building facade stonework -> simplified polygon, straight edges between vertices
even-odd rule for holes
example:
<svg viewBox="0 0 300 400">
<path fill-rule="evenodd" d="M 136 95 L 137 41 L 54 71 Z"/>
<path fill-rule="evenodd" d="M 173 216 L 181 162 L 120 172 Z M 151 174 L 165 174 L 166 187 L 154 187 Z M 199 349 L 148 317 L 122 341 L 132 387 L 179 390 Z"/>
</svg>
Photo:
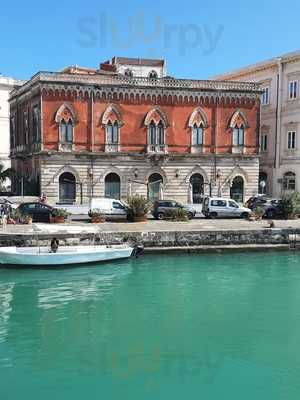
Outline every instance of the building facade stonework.
<svg viewBox="0 0 300 400">
<path fill-rule="evenodd" d="M 152 60 L 115 58 L 110 62 L 103 63 L 98 70 L 76 67 L 70 67 L 58 73 L 40 72 L 24 85 L 13 92 L 10 99 L 11 115 L 11 153 L 12 163 L 17 172 L 13 187 L 17 193 L 30 194 L 44 192 L 52 203 L 85 203 L 92 197 L 109 197 L 125 199 L 128 195 L 139 193 L 152 200 L 156 198 L 174 199 L 186 203 L 198 203 L 205 194 L 232 196 L 240 202 L 257 192 L 259 163 L 260 88 L 257 84 L 249 83 L 188 80 L 166 77 L 164 60 Z"/>
<path fill-rule="evenodd" d="M 9 102 L 9 94 L 14 88 L 20 86 L 25 82 L 8 77 L 0 76 L 0 130 L 1 134 L 0 149 L 0 163 L 4 169 L 10 168 L 11 164 L 10 155 L 10 133 Z M 5 187 L 6 185 L 7 189 L 11 182 L 7 181 Z"/>
<path fill-rule="evenodd" d="M 263 91 L 261 105 L 260 159 L 260 183 L 259 188 L 261 193 L 265 193 L 271 196 L 280 197 L 283 193 L 296 190 L 300 192 L 300 92 L 299 88 L 300 80 L 300 51 L 287 54 L 243 68 L 239 70 L 224 74 L 215 78 L 219 80 L 242 81 L 246 81 L 259 83 Z"/>
</svg>

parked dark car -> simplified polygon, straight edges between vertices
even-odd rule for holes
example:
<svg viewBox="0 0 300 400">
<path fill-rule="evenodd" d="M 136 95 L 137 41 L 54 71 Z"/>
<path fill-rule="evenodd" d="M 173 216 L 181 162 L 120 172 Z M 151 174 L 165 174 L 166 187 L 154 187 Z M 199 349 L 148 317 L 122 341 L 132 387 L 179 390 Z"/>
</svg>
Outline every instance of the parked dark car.
<svg viewBox="0 0 300 400">
<path fill-rule="evenodd" d="M 191 219 L 195 216 L 196 212 L 196 210 L 191 207 L 187 206 L 184 206 L 176 201 L 172 200 L 159 200 L 154 202 L 152 211 L 151 212 L 155 219 L 157 219 L 161 220 L 165 218 L 165 213 L 169 210 L 173 209 L 180 208 L 184 209 L 187 213 L 189 219 Z"/>
<path fill-rule="evenodd" d="M 263 195 L 259 195 L 261 196 L 253 196 L 248 199 L 245 204 L 245 208 L 246 207 L 252 210 L 253 210 L 258 206 L 262 206 L 267 203 L 267 202 L 271 200 L 269 199 L 265 196 Z"/>
<path fill-rule="evenodd" d="M 275 199 L 270 199 L 264 196 L 253 196 L 247 200 L 246 205 L 249 208 L 253 211 L 258 207 L 264 208 L 265 212 L 263 216 L 263 217 L 270 218 L 276 218 L 281 217 L 283 216 L 281 200 Z"/>
<path fill-rule="evenodd" d="M 282 204 L 282 201 L 280 200 L 275 199 L 268 201 L 264 206 L 265 212 L 264 216 L 271 219 L 272 218 L 282 218 L 284 215 Z"/>
<path fill-rule="evenodd" d="M 18 206 L 17 210 L 19 210 L 21 214 L 26 215 L 30 215 L 32 218 L 33 222 L 50 222 L 50 218 L 53 207 L 52 207 L 48 205 L 37 202 L 30 202 L 26 203 L 23 203 Z"/>
</svg>

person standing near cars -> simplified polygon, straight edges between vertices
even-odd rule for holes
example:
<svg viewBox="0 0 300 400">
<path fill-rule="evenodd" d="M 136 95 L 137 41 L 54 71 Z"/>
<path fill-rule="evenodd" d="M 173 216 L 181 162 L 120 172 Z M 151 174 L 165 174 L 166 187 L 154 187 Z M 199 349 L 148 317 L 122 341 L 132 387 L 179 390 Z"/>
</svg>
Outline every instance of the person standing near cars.
<svg viewBox="0 0 300 400">
<path fill-rule="evenodd" d="M 10 204 L 6 199 L 3 206 L 3 207 L 5 215 L 6 215 L 7 219 L 9 219 L 11 215 L 12 209 L 12 208 Z"/>
</svg>

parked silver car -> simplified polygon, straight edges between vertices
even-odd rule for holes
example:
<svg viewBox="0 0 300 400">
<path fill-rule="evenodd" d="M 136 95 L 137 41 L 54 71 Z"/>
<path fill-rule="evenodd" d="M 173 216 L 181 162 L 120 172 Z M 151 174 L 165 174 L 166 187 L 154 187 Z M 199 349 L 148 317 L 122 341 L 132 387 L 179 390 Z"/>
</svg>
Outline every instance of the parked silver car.
<svg viewBox="0 0 300 400">
<path fill-rule="evenodd" d="M 239 205 L 237 202 L 231 199 L 223 198 L 207 197 L 204 199 L 202 212 L 206 217 L 211 218 L 244 218 L 244 219 L 248 218 L 251 211 L 250 209 Z"/>
</svg>

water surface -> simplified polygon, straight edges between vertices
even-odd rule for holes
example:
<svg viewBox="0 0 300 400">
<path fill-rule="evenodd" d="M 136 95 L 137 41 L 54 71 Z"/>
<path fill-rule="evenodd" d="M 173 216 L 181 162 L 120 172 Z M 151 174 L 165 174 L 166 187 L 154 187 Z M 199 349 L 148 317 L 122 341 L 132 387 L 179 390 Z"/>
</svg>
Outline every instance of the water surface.
<svg viewBox="0 0 300 400">
<path fill-rule="evenodd" d="M 0 400 L 39 399 L 47 400 L 118 399 L 142 400 L 163 399 L 224 399 L 247 399 L 300 400 L 300 255 L 285 253 L 249 253 L 218 255 L 151 255 L 132 260 L 81 268 L 60 270 L 0 270 Z"/>
</svg>

